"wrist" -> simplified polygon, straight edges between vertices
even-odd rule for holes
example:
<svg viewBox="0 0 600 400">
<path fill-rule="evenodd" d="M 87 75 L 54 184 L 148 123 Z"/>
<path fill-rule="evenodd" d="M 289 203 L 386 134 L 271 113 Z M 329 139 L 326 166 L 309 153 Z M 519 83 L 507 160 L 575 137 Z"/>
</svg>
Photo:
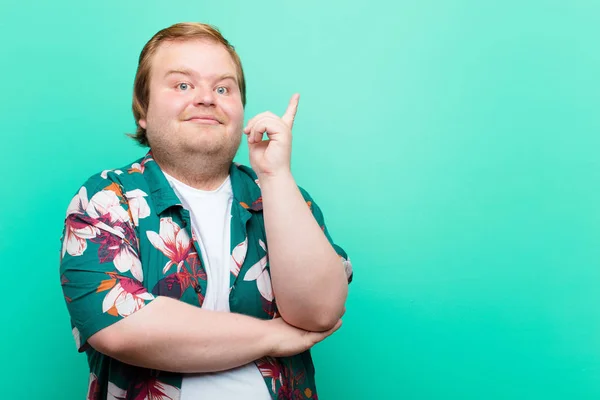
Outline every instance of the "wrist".
<svg viewBox="0 0 600 400">
<path fill-rule="evenodd" d="M 264 335 L 262 335 L 260 343 L 261 353 L 265 356 L 273 356 L 276 352 L 277 345 L 276 330 L 276 321 L 272 319 L 260 321 L 263 325 L 263 329 Z"/>
<path fill-rule="evenodd" d="M 293 182 L 294 180 L 290 169 L 282 169 L 282 170 L 266 173 L 261 173 L 257 174 L 258 179 L 262 189 L 266 186 L 277 185 L 284 183 Z"/>
</svg>

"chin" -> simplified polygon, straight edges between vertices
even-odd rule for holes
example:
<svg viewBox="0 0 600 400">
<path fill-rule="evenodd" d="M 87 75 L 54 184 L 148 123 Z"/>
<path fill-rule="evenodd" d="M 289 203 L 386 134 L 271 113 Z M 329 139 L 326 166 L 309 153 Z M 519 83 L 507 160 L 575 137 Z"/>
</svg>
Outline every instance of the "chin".
<svg viewBox="0 0 600 400">
<path fill-rule="evenodd" d="M 223 143 L 215 143 L 214 141 L 206 140 L 200 140 L 198 141 L 194 141 L 194 143 L 186 143 L 185 150 L 187 153 L 191 153 L 199 155 L 208 155 L 213 156 L 218 155 L 222 155 L 224 156 L 231 153 L 231 148 Z M 236 149 L 234 153 L 237 152 L 237 146 Z"/>
</svg>

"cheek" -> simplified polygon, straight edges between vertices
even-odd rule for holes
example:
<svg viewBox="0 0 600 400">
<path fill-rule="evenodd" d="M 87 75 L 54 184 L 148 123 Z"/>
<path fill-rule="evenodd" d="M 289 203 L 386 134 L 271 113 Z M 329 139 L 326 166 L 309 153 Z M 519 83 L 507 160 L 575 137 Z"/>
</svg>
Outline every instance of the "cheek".
<svg viewBox="0 0 600 400">
<path fill-rule="evenodd" d="M 241 126 L 243 122 L 244 116 L 244 110 L 242 105 L 240 101 L 233 101 L 225 103 L 222 108 L 224 112 L 229 118 L 232 124 Z"/>
<path fill-rule="evenodd" d="M 188 102 L 185 97 L 179 94 L 166 92 L 150 100 L 149 111 L 153 111 L 154 116 L 159 119 L 171 118 L 180 115 L 185 109 Z"/>
</svg>

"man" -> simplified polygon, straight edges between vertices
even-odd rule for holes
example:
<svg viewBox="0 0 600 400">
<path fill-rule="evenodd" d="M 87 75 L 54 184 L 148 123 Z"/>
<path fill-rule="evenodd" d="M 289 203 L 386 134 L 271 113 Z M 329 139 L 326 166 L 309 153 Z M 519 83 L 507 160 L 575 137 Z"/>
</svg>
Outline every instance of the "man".
<svg viewBox="0 0 600 400">
<path fill-rule="evenodd" d="M 211 26 L 195 23 L 176 24 L 157 33 L 142 49 L 134 86 L 133 112 L 138 128 L 134 139 L 152 149 L 146 156 L 124 168 L 95 175 L 84 184 L 67 209 L 61 261 L 61 280 L 78 349 L 87 353 L 90 370 L 88 399 L 284 399 L 317 398 L 310 348 L 339 328 L 352 270 L 345 251 L 332 243 L 320 210 L 305 191 L 298 189 L 290 172 L 291 132 L 299 98 L 293 95 L 283 118 L 267 112 L 257 115 L 244 128 L 245 84 L 241 63 L 233 47 Z M 247 138 L 252 169 L 232 163 L 244 133 Z"/>
</svg>

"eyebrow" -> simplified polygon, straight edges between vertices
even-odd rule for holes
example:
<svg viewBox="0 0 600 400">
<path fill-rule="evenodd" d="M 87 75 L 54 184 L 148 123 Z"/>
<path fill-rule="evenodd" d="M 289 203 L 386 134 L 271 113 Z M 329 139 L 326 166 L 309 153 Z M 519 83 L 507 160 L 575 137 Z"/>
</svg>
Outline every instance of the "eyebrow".
<svg viewBox="0 0 600 400">
<path fill-rule="evenodd" d="M 179 74 L 183 75 L 190 76 L 196 75 L 191 71 L 186 69 L 177 69 L 175 70 L 170 70 L 165 74 L 165 78 L 173 74 Z"/>
<path fill-rule="evenodd" d="M 166 78 L 171 75 L 175 74 L 179 74 L 187 76 L 192 77 L 196 76 L 197 74 L 190 70 L 186 69 L 177 69 L 173 70 L 169 70 L 165 75 L 165 79 Z M 234 75 L 226 74 L 225 74 L 218 77 L 217 81 L 222 81 L 228 79 L 232 80 L 237 84 L 237 79 Z"/>
</svg>

